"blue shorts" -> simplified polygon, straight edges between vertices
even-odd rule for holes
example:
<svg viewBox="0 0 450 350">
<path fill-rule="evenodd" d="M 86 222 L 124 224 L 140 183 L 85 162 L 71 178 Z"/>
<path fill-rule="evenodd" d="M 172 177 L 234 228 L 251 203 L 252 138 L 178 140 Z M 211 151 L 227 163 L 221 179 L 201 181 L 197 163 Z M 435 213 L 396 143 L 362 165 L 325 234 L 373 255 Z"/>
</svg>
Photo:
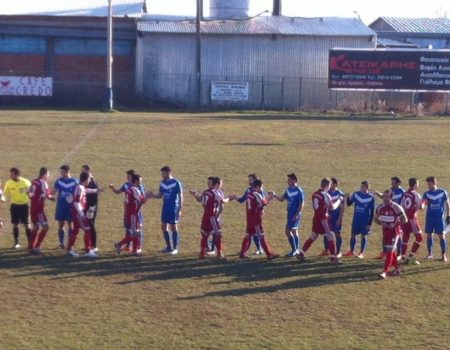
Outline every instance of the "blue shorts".
<svg viewBox="0 0 450 350">
<path fill-rule="evenodd" d="M 352 232 L 351 230 L 352 235 L 357 235 L 359 234 L 366 235 L 370 234 L 370 227 L 368 231 L 367 226 L 368 225 L 354 224 L 352 226 Z"/>
<path fill-rule="evenodd" d="M 299 228 L 301 219 L 301 213 L 298 217 L 298 220 L 293 220 L 292 218 L 296 215 L 297 211 L 293 212 L 288 212 L 287 215 L 286 229 L 295 230 Z"/>
<path fill-rule="evenodd" d="M 425 233 L 429 234 L 434 233 L 440 234 L 444 233 L 445 223 L 443 218 L 427 218 L 426 220 L 425 229 Z"/>
<path fill-rule="evenodd" d="M 73 221 L 72 216 L 71 210 L 71 206 L 69 205 L 65 205 L 57 204 L 55 212 L 55 220 L 60 221 Z"/>
<path fill-rule="evenodd" d="M 174 209 L 176 210 L 163 210 L 161 214 L 161 222 L 171 224 L 173 225 L 178 223 L 179 219 L 179 208 Z"/>
<path fill-rule="evenodd" d="M 335 233 L 340 234 L 342 229 L 342 225 L 336 225 L 336 221 L 332 220 L 330 220 L 330 229 Z"/>
</svg>

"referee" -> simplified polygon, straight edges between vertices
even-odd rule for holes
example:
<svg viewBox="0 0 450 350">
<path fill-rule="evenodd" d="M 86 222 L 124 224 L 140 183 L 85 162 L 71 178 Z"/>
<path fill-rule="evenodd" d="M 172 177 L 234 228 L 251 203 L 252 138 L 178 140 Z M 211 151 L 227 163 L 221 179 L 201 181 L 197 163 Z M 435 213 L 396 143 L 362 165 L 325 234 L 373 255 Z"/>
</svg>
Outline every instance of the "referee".
<svg viewBox="0 0 450 350">
<path fill-rule="evenodd" d="M 13 229 L 14 243 L 13 248 L 17 249 L 20 248 L 19 241 L 19 225 L 23 224 L 25 229 L 28 241 L 31 239 L 31 230 L 29 224 L 29 210 L 28 201 L 29 203 L 28 191 L 31 185 L 29 180 L 21 177 L 20 169 L 16 168 L 10 168 L 10 180 L 6 181 L 3 192 L 6 197 L 10 199 L 10 206 L 11 222 L 13 225 Z"/>
</svg>

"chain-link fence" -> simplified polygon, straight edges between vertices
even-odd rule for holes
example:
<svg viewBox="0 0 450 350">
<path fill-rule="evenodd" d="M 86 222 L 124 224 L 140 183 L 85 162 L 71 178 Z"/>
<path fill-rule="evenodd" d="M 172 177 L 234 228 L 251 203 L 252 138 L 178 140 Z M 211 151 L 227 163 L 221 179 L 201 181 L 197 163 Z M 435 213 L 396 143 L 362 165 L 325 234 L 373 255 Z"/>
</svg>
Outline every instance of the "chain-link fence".
<svg viewBox="0 0 450 350">
<path fill-rule="evenodd" d="M 314 78 L 225 76 L 203 75 L 200 80 L 194 75 L 162 74 L 155 74 L 144 77 L 143 82 L 142 97 L 149 105 L 167 105 L 186 108 L 227 109 L 248 109 L 320 111 L 340 110 L 358 113 L 365 112 L 379 112 L 429 114 L 448 114 L 450 110 L 450 93 L 426 93 L 389 91 L 385 92 L 371 91 L 338 91 L 329 89 L 327 79 Z M 219 101 L 211 99 L 211 89 L 214 81 L 246 82 L 249 86 L 248 97 L 245 101 Z"/>
</svg>

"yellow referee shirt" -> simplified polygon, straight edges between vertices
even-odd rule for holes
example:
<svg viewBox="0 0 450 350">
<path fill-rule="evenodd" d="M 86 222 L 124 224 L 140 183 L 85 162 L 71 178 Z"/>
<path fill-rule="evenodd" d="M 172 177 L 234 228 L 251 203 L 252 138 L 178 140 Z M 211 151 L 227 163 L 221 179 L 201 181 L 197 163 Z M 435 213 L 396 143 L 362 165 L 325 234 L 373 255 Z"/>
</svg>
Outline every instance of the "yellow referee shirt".
<svg viewBox="0 0 450 350">
<path fill-rule="evenodd" d="M 4 196 L 10 198 L 11 204 L 17 204 L 22 205 L 28 203 L 29 199 L 27 192 L 31 185 L 30 180 L 20 177 L 19 181 L 15 181 L 11 180 L 6 181 L 4 188 Z"/>
</svg>

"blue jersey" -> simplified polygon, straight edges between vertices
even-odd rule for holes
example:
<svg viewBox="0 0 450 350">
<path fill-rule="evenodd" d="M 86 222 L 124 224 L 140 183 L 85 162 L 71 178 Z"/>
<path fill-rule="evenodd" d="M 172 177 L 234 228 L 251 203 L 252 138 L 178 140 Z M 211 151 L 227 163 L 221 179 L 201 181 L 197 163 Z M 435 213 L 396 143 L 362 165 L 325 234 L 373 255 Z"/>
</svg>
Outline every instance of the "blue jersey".
<svg viewBox="0 0 450 350">
<path fill-rule="evenodd" d="M 335 190 L 331 190 L 327 193 L 330 195 L 332 202 L 333 203 L 337 201 L 339 199 L 343 200 L 345 195 L 343 192 L 337 189 Z M 331 220 L 334 223 L 339 219 L 341 211 L 341 206 L 337 206 L 339 207 L 334 210 L 330 210 L 329 212 Z"/>
<path fill-rule="evenodd" d="M 356 191 L 347 201 L 347 205 L 355 204 L 354 212 L 353 221 L 352 225 L 355 227 L 364 228 L 364 226 L 371 225 L 373 220 L 374 213 L 375 207 L 375 201 L 374 197 L 371 193 L 367 193 L 360 191 Z"/>
<path fill-rule="evenodd" d="M 439 189 L 426 191 L 423 196 L 423 200 L 427 201 L 427 206 L 426 219 L 429 220 L 438 219 L 442 219 L 444 215 L 445 209 L 445 204 L 448 200 L 448 196 L 447 192 L 443 189 L 437 188 Z"/>
<path fill-rule="evenodd" d="M 57 205 L 65 207 L 70 208 L 72 202 L 75 189 L 78 184 L 78 180 L 70 177 L 68 178 L 61 177 L 55 181 L 54 188 L 58 191 L 57 200 Z"/>
<path fill-rule="evenodd" d="M 172 212 L 177 210 L 180 208 L 182 188 L 182 184 L 176 179 L 170 179 L 161 181 L 159 191 L 162 195 L 163 201 L 163 205 L 162 210 Z"/>
<path fill-rule="evenodd" d="M 405 193 L 405 190 L 402 188 L 401 187 L 394 189 L 395 188 L 391 188 L 391 190 L 393 193 L 393 199 L 392 197 L 394 203 L 401 205 L 401 201 L 404 193 Z"/>
<path fill-rule="evenodd" d="M 287 200 L 287 209 L 289 213 L 293 213 L 297 212 L 303 203 L 304 201 L 304 194 L 302 190 L 299 186 L 295 185 L 296 186 L 288 187 L 283 195 L 283 198 Z"/>
</svg>

